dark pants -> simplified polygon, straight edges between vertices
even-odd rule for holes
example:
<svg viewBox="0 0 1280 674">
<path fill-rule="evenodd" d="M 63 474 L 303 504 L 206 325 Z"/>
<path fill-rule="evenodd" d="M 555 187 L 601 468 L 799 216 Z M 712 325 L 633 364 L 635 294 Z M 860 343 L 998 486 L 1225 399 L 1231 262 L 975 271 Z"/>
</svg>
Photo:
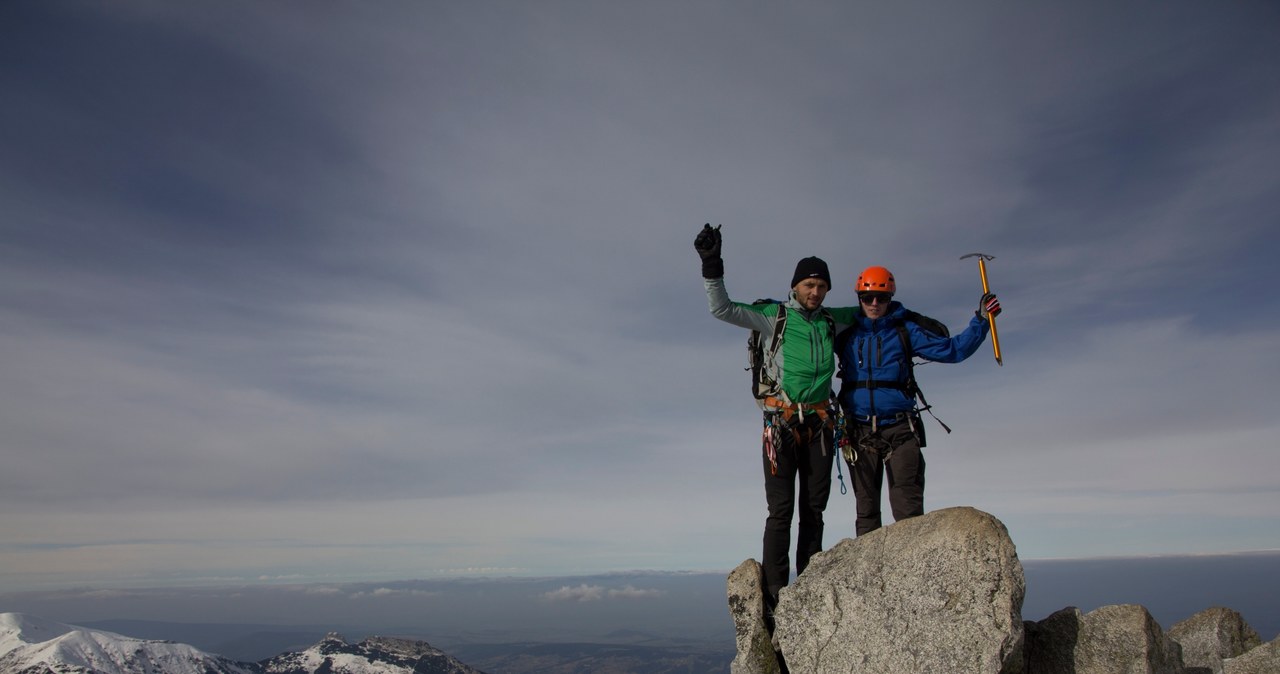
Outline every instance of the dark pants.
<svg viewBox="0 0 1280 674">
<path fill-rule="evenodd" d="M 858 453 L 856 463 L 849 467 L 855 495 L 857 512 L 856 533 L 862 535 L 882 527 L 881 504 L 881 486 L 887 472 L 889 487 L 889 500 L 895 522 L 924 514 L 923 496 L 925 484 L 925 462 L 918 439 L 910 424 L 906 420 L 887 426 L 881 426 L 876 433 L 883 443 L 862 441 L 871 430 L 869 426 L 859 425 L 857 429 Z"/>
<path fill-rule="evenodd" d="M 802 442 L 798 447 L 794 434 L 784 428 L 781 432 L 781 445 L 777 450 L 777 471 L 774 475 L 767 455 L 763 457 L 766 496 L 769 512 L 764 529 L 762 562 L 767 602 L 776 602 L 778 591 L 788 584 L 790 571 L 789 549 L 791 524 L 794 512 L 798 509 L 799 519 L 796 546 L 796 565 L 797 575 L 805 569 L 812 555 L 822 550 L 823 514 L 829 498 L 834 452 L 832 446 L 832 431 L 815 415 L 806 415 L 805 427 L 809 432 L 801 431 Z"/>
</svg>

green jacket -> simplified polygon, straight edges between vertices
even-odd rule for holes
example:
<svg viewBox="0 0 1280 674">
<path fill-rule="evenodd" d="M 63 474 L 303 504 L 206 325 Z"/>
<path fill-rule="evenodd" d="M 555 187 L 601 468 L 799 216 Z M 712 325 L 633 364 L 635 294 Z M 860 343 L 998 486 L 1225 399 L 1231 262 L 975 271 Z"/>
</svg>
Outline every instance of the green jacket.
<svg viewBox="0 0 1280 674">
<path fill-rule="evenodd" d="M 788 314 L 780 347 L 774 361 L 764 363 L 765 372 L 781 384 L 782 390 L 792 402 L 814 404 L 826 402 L 832 396 L 832 381 L 835 364 L 833 336 L 853 324 L 860 311 L 859 307 L 824 307 L 814 311 L 806 311 L 795 300 L 794 293 L 790 293 L 786 303 Z M 779 304 L 772 303 L 755 305 L 731 301 L 726 291 L 723 278 L 703 279 L 712 316 L 728 323 L 759 332 L 766 341 L 772 337 Z M 835 333 L 821 314 L 824 310 L 830 314 L 835 324 Z"/>
</svg>

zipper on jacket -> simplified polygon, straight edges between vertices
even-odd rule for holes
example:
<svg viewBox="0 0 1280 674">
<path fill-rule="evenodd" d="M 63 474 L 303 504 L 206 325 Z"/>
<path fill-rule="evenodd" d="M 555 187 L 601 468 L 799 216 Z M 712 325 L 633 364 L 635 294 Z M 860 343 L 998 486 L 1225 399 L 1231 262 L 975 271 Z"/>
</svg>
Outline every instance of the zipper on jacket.
<svg viewBox="0 0 1280 674">
<path fill-rule="evenodd" d="M 869 416 L 875 416 L 874 399 L 874 389 L 872 385 L 873 377 L 872 348 L 872 337 L 869 335 L 862 339 L 862 348 L 859 353 L 860 367 L 865 367 L 866 373 L 866 385 L 865 389 L 868 395 L 868 402 Z"/>
<path fill-rule="evenodd" d="M 803 391 L 797 391 L 797 394 L 803 394 L 814 390 L 820 377 L 819 373 L 823 352 L 817 323 L 797 312 L 797 316 L 809 326 L 808 337 L 810 341 L 810 355 L 812 366 L 812 372 L 808 386 Z M 785 329 L 793 329 L 789 320 Z"/>
<path fill-rule="evenodd" d="M 809 322 L 810 328 L 811 356 L 813 368 L 810 385 L 807 387 L 810 391 L 814 390 L 817 384 L 819 377 L 820 364 L 822 361 L 822 347 L 818 332 L 818 322 L 805 320 Z"/>
</svg>

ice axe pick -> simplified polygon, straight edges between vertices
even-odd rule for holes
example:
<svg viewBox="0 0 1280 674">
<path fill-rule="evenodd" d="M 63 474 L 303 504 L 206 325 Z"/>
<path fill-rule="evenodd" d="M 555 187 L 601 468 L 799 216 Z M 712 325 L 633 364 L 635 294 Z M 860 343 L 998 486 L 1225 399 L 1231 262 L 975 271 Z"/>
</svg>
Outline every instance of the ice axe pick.
<svg viewBox="0 0 1280 674">
<path fill-rule="evenodd" d="M 990 292 L 985 262 L 994 259 L 994 256 L 981 253 L 974 253 L 961 256 L 961 260 L 973 257 L 977 257 L 979 266 L 983 291 L 984 295 Z M 989 323 L 995 360 L 999 366 L 1003 365 L 999 342 L 995 317 L 989 314 L 987 317 Z"/>
</svg>

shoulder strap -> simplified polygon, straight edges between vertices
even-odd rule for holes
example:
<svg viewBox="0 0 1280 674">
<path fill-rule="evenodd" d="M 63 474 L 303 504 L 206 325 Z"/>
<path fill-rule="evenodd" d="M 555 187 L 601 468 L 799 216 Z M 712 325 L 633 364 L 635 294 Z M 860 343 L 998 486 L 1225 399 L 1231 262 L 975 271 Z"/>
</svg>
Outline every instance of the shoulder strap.
<svg viewBox="0 0 1280 674">
<path fill-rule="evenodd" d="M 820 315 L 824 318 L 828 325 L 830 334 L 831 334 L 833 341 L 836 334 L 835 326 L 836 328 L 836 322 L 834 317 L 826 307 L 820 307 Z"/>
<path fill-rule="evenodd" d="M 769 378 L 766 373 L 767 365 L 774 360 L 781 345 L 787 319 L 787 311 L 784 304 L 770 299 L 760 299 L 755 301 L 753 305 L 776 304 L 777 308 L 772 331 L 767 348 L 763 343 L 763 334 L 757 330 L 752 331 L 747 342 L 749 360 L 748 369 L 752 374 L 752 394 L 758 401 L 780 392 L 780 383 Z"/>
<path fill-rule="evenodd" d="M 944 323 L 912 311 L 906 310 L 902 320 L 897 323 L 896 327 L 902 344 L 907 370 L 907 379 L 905 389 L 908 396 L 913 396 L 919 400 L 921 410 L 926 411 L 950 434 L 951 429 L 932 412 L 931 408 L 918 384 L 914 374 L 914 352 L 906 322 L 911 321 L 926 331 L 936 335 L 945 337 L 949 336 L 949 331 Z"/>
<path fill-rule="evenodd" d="M 914 353 L 909 334 L 905 321 L 898 321 L 895 326 L 901 342 L 904 355 L 910 365 L 914 356 Z M 909 367 L 909 378 L 913 377 L 913 369 Z"/>
<path fill-rule="evenodd" d="M 914 352 L 909 333 L 904 319 L 895 323 L 895 328 L 900 340 L 906 367 L 906 376 L 901 388 L 911 397 L 919 398 L 922 405 L 927 408 L 928 404 L 924 400 L 914 375 Z"/>
<path fill-rule="evenodd" d="M 772 361 L 781 345 L 783 332 L 784 332 L 787 318 L 787 309 L 785 304 L 779 303 L 777 306 L 777 313 L 774 324 L 773 332 L 767 354 L 766 362 Z"/>
<path fill-rule="evenodd" d="M 904 308 L 903 321 L 914 323 L 927 332 L 938 336 L 949 337 L 949 330 L 945 324 L 937 320 L 919 313 Z"/>
<path fill-rule="evenodd" d="M 848 326 L 839 333 L 833 336 L 833 346 L 834 352 L 838 355 L 843 353 L 843 351 L 855 329 L 855 326 Z"/>
</svg>

